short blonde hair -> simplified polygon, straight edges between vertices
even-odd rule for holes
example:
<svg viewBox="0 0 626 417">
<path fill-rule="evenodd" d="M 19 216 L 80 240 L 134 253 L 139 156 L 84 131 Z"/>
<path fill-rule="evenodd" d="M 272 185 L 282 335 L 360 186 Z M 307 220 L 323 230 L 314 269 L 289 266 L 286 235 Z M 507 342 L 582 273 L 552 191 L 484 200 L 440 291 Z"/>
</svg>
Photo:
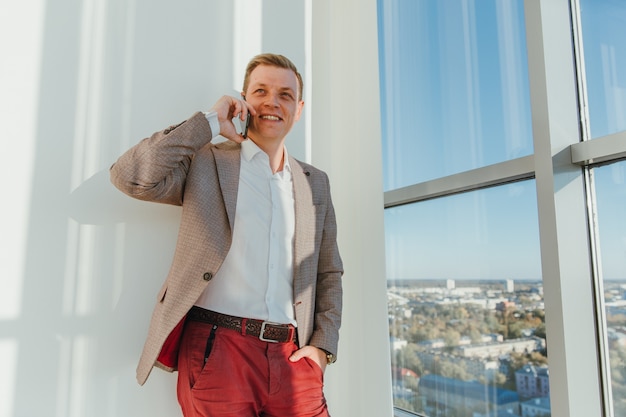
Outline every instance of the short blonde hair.
<svg viewBox="0 0 626 417">
<path fill-rule="evenodd" d="M 301 74 L 298 72 L 297 68 L 291 60 L 282 55 L 269 53 L 265 53 L 256 56 L 251 59 L 246 68 L 243 85 L 243 92 L 246 93 L 249 83 L 250 75 L 255 68 L 260 65 L 265 65 L 288 69 L 294 72 L 298 81 L 298 100 L 302 100 L 303 90 L 303 82 Z"/>
</svg>

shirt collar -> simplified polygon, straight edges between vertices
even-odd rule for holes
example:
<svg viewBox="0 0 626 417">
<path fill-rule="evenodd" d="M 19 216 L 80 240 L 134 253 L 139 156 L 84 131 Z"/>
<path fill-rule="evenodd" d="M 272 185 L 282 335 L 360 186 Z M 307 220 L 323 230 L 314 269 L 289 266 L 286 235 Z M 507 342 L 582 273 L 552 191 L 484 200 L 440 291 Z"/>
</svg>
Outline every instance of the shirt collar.
<svg viewBox="0 0 626 417">
<path fill-rule="evenodd" d="M 247 139 L 249 140 L 244 140 L 241 144 L 242 150 L 242 154 L 246 161 L 249 162 L 258 154 L 261 153 L 267 158 L 267 156 L 258 145 L 251 140 Z M 289 156 L 287 150 L 285 146 L 283 146 L 284 157 L 283 166 L 283 171 L 291 172 L 291 167 L 289 161 Z"/>
</svg>

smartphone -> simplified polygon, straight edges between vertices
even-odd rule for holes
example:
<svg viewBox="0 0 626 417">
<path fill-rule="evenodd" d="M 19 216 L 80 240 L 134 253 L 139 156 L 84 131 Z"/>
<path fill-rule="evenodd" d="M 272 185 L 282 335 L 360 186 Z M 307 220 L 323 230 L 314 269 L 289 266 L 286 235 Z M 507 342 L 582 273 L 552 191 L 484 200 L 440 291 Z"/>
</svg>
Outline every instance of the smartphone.
<svg viewBox="0 0 626 417">
<path fill-rule="evenodd" d="M 247 138 L 247 134 L 251 116 L 249 112 L 244 121 L 241 120 L 239 115 L 235 116 L 232 120 L 233 123 L 236 128 L 238 134 L 239 133 L 245 139 Z"/>
<path fill-rule="evenodd" d="M 242 134 L 243 138 L 247 138 L 247 134 L 251 116 L 250 112 L 248 112 L 247 115 L 244 126 L 243 125 Z"/>
</svg>

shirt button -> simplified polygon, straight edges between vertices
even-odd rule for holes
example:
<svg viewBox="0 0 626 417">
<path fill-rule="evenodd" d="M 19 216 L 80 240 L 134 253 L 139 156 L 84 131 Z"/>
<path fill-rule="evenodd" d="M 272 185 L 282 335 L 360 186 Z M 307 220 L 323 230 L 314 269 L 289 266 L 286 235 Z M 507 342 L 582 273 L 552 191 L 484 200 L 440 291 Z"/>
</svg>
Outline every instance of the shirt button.
<svg viewBox="0 0 626 417">
<path fill-rule="evenodd" d="M 204 273 L 203 278 L 205 281 L 209 281 L 213 278 L 213 274 L 209 272 L 205 272 L 207 273 Z"/>
</svg>

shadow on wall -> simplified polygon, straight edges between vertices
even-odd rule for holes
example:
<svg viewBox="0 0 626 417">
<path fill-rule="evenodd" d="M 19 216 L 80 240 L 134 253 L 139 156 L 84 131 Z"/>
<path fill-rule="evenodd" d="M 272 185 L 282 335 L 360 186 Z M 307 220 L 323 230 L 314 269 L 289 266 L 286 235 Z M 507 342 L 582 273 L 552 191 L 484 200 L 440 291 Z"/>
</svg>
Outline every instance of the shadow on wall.
<svg viewBox="0 0 626 417">
<path fill-rule="evenodd" d="M 57 409 L 59 415 L 134 415 L 148 412 L 152 415 L 175 415 L 179 413 L 173 392 L 175 379 L 163 375 L 144 391 L 135 382 L 134 371 L 156 295 L 169 266 L 176 238 L 180 209 L 135 201 L 118 192 L 108 181 L 108 171 L 101 171 L 79 186 L 67 199 L 67 216 L 54 216 L 50 207 L 43 202 L 33 211 L 31 225 L 36 225 L 30 233 L 25 278 L 23 315 L 17 320 L 24 333 L 18 334 L 19 344 L 14 407 L 17 415 L 48 415 L 43 410 Z M 32 402 L 32 380 L 46 388 L 42 397 Z"/>
<path fill-rule="evenodd" d="M 40 0 L 33 8 L 3 5 L 0 17 L 11 16 L 14 30 L 0 27 L 0 34 L 11 42 L 24 40 L 13 57 L 38 67 L 16 72 L 17 84 L 31 87 L 31 95 L 13 87 L 0 101 L 7 109 L 13 134 L 7 141 L 29 145 L 8 147 L 9 165 L 23 167 L 2 172 L 28 172 L 10 179 L 13 189 L 23 189 L 24 198 L 4 193 L 13 213 L 24 213 L 11 224 L 13 237 L 3 236 L 2 245 L 16 246 L 19 257 L 11 265 L 17 276 L 3 277 L 11 306 L 0 309 L 0 351 L 10 364 L 0 375 L 0 417 L 180 416 L 175 391 L 176 377 L 156 370 L 143 388 L 135 382 L 135 368 L 142 349 L 156 295 L 168 271 L 176 242 L 180 208 L 135 201 L 111 186 L 107 169 L 125 150 L 153 132 L 179 122 L 199 110 L 206 110 L 219 96 L 232 91 L 234 76 L 234 30 L 250 39 L 235 5 L 241 8 L 244 0 L 113 0 L 90 2 L 55 2 Z M 263 1 L 261 20 L 256 38 L 264 50 L 283 53 L 304 64 L 304 2 Z M 301 158 L 305 143 L 295 133 L 290 153 Z M 23 115 L 29 126 L 19 126 L 18 116 Z M 304 123 L 300 122 L 300 136 L 304 136 Z M 283 35 L 286 30 L 292 35 L 288 40 Z"/>
<path fill-rule="evenodd" d="M 30 179 L 18 178 L 31 196 L 20 210 L 25 214 L 24 226 L 15 229 L 25 237 L 22 276 L 8 277 L 15 290 L 15 309 L 0 318 L 0 352 L 7 353 L 10 365 L 0 380 L 0 417 L 64 416 L 180 416 L 175 393 L 175 376 L 156 371 L 147 385 L 140 388 L 135 380 L 135 368 L 142 348 L 155 298 L 168 270 L 176 240 L 180 208 L 137 202 L 117 191 L 108 180 L 108 168 L 125 149 L 156 130 L 183 119 L 207 105 L 207 99 L 232 86 L 232 44 L 220 41 L 208 54 L 206 39 L 222 39 L 232 25 L 231 2 L 192 0 L 172 1 L 114 0 L 104 2 L 48 2 L 41 6 L 41 49 L 32 51 L 41 67 L 34 72 L 39 79 L 26 81 L 40 86 L 36 92 L 33 137 L 33 154 L 14 155 L 15 161 L 26 157 L 33 168 Z M 214 57 L 223 57 L 228 64 L 216 67 Z M 207 17 L 221 15 L 212 25 L 206 25 Z"/>
</svg>

